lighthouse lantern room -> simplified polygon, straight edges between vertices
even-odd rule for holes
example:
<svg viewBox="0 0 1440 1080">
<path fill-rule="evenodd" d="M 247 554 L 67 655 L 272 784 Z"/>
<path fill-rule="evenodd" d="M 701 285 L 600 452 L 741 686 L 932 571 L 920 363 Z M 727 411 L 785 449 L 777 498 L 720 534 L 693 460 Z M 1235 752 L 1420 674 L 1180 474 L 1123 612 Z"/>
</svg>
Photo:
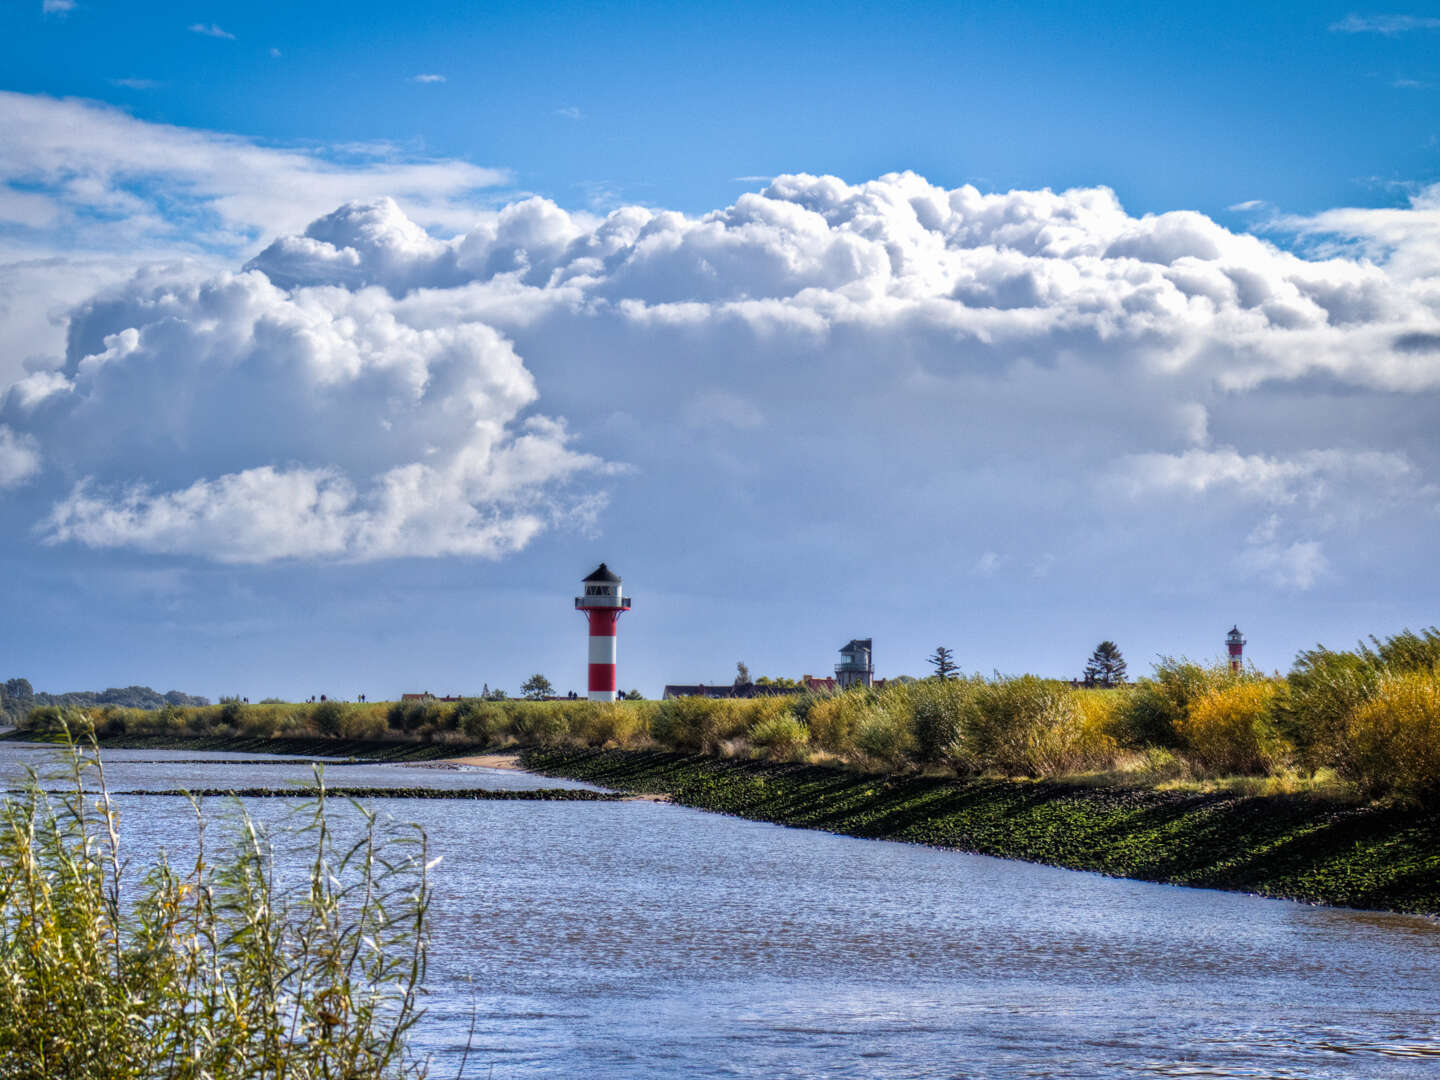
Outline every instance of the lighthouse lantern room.
<svg viewBox="0 0 1440 1080">
<path fill-rule="evenodd" d="M 1243 651 L 1246 641 L 1236 625 L 1226 634 L 1226 643 L 1231 671 L 1238 674 L 1243 670 Z"/>
<path fill-rule="evenodd" d="M 630 609 L 632 598 L 622 595 L 622 579 L 602 564 L 582 581 L 583 595 L 575 598 L 575 607 L 586 615 L 589 629 L 588 698 L 594 701 L 615 701 L 617 694 L 617 633 L 619 616 Z"/>
</svg>

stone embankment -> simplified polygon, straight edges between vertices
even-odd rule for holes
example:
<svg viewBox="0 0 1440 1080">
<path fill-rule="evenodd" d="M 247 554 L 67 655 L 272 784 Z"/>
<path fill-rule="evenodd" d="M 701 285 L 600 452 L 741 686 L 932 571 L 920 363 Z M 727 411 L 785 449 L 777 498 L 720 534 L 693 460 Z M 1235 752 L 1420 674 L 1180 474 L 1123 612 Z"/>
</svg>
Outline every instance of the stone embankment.
<svg viewBox="0 0 1440 1080">
<path fill-rule="evenodd" d="M 1420 809 L 1397 804 L 1351 805 L 1305 796 L 1262 796 L 1081 786 L 1056 782 L 871 775 L 824 767 L 721 759 L 656 752 L 529 749 L 519 758 L 526 769 L 631 793 L 666 794 L 676 803 L 751 819 L 860 837 L 912 842 L 1148 881 L 1239 891 L 1320 904 L 1440 915 L 1440 808 Z"/>
</svg>

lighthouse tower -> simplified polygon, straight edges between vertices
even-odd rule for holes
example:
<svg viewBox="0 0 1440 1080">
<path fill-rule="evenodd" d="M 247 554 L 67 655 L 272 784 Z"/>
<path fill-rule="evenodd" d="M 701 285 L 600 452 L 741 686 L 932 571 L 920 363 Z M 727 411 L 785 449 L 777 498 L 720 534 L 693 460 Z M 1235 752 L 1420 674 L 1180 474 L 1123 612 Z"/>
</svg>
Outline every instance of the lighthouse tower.
<svg viewBox="0 0 1440 1080">
<path fill-rule="evenodd" d="M 593 701 L 612 701 L 616 700 L 617 680 L 616 674 L 618 621 L 621 614 L 631 609 L 631 597 L 622 596 L 621 579 L 603 563 L 583 580 L 583 595 L 575 598 L 575 607 L 586 615 L 589 625 L 588 698 Z"/>
<path fill-rule="evenodd" d="M 1226 641 L 1231 671 L 1237 674 L 1241 673 L 1243 666 L 1243 651 L 1246 641 L 1237 626 L 1233 626 L 1226 636 Z"/>
</svg>

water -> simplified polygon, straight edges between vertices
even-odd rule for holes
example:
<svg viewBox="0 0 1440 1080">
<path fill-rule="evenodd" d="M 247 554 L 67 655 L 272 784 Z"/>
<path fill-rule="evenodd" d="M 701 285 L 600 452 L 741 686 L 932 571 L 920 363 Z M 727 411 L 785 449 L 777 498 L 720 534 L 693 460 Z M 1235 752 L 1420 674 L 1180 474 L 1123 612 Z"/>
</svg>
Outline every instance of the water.
<svg viewBox="0 0 1440 1080">
<path fill-rule="evenodd" d="M 467 1076 L 832 1078 L 1079 1077 L 1433 1078 L 1440 1075 L 1440 924 L 1421 918 L 1325 909 L 1237 895 L 1128 882 L 1002 860 L 774 827 L 653 803 L 438 802 L 375 798 L 372 806 L 425 827 L 438 856 L 429 1006 L 416 1045 L 435 1056 L 435 1076 L 453 1075 L 460 1047 L 471 1038 Z M 308 775 L 308 766 L 228 763 L 226 755 L 107 752 L 111 788 L 276 786 Z M 330 784 L 558 787 L 560 782 L 491 770 L 398 765 L 328 766 Z M 186 844 L 188 811 L 178 799 L 119 799 L 129 850 Z M 291 802 L 252 800 L 248 808 L 260 820 L 279 822 L 294 812 Z M 40 753 L 0 746 L 0 778 Z"/>
</svg>

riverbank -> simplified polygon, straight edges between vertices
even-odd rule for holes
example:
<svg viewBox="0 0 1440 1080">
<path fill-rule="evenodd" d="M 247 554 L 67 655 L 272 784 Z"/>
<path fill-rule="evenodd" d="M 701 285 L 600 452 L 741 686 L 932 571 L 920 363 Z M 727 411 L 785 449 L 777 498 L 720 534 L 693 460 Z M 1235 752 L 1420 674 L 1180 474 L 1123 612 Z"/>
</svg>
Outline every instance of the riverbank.
<svg viewBox="0 0 1440 1080">
<path fill-rule="evenodd" d="M 296 737 L 106 735 L 99 740 L 103 748 L 190 750 L 424 764 L 439 768 L 466 764 L 528 770 L 734 816 L 858 837 L 915 843 L 1154 882 L 1244 892 L 1326 905 L 1440 915 L 1440 807 L 1342 803 L 1307 794 L 1263 796 L 991 779 L 968 779 L 865 773 L 839 768 L 648 751 L 532 747 L 505 754 L 462 744 Z"/>
<path fill-rule="evenodd" d="M 1440 811 L 1389 804 L 1352 806 L 1304 795 L 1264 796 L 1074 786 L 1060 783 L 861 774 L 841 769 L 650 752 L 530 748 L 520 753 L 520 765 L 539 774 L 580 780 L 627 793 L 663 794 L 681 805 L 757 820 L 854 836 L 917 843 L 1147 881 L 1237 891 L 1327 905 L 1440 915 Z"/>
</svg>

